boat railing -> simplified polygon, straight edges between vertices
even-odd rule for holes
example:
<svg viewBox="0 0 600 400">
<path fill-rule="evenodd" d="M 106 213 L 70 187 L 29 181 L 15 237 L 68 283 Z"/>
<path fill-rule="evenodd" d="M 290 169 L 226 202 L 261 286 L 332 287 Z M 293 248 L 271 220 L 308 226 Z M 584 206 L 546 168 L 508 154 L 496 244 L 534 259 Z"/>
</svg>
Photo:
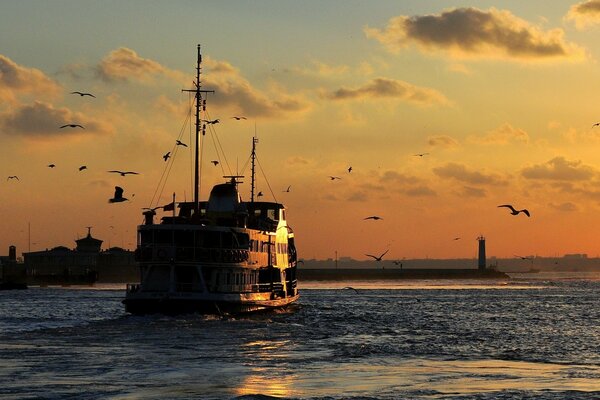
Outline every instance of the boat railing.
<svg viewBox="0 0 600 400">
<path fill-rule="evenodd" d="M 126 287 L 126 293 L 130 294 L 131 293 L 136 293 L 140 291 L 141 285 L 139 284 L 127 284 Z"/>
<path fill-rule="evenodd" d="M 225 263 L 243 263 L 249 259 L 250 253 L 248 249 L 234 249 L 214 248 L 200 247 L 196 246 L 180 247 L 174 248 L 170 246 L 150 246 L 146 247 L 142 246 L 136 252 L 136 261 L 141 262 L 172 261 L 183 261 Z"/>
</svg>

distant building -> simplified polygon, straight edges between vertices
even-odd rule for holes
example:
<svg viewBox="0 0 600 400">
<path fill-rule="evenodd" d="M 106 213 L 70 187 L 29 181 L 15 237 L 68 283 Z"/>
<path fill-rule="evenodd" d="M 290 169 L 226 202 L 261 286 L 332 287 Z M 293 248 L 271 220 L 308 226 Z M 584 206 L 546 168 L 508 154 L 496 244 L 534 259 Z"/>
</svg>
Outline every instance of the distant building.
<svg viewBox="0 0 600 400">
<path fill-rule="evenodd" d="M 119 248 L 113 247 L 105 251 L 101 251 L 102 240 L 92 237 L 90 227 L 86 237 L 76 240 L 76 248 L 72 250 L 64 246 L 58 246 L 49 250 L 23 253 L 29 284 L 90 284 L 99 280 L 106 282 L 122 282 L 135 281 L 137 269 L 133 252 Z"/>
</svg>

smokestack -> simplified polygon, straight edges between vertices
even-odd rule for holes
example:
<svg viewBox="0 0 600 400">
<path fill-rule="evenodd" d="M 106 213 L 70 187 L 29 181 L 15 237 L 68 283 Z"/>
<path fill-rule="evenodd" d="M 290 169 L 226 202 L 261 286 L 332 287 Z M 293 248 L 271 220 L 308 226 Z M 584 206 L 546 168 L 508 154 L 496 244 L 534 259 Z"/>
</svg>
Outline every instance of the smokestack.
<svg viewBox="0 0 600 400">
<path fill-rule="evenodd" d="M 486 269 L 486 259 L 485 242 L 485 238 L 481 234 L 477 239 L 479 243 L 478 267 L 481 270 Z"/>
<path fill-rule="evenodd" d="M 16 254 L 16 246 L 12 245 L 10 246 L 9 247 L 9 252 L 8 257 L 9 255 L 9 261 L 16 262 L 17 259 Z"/>
</svg>

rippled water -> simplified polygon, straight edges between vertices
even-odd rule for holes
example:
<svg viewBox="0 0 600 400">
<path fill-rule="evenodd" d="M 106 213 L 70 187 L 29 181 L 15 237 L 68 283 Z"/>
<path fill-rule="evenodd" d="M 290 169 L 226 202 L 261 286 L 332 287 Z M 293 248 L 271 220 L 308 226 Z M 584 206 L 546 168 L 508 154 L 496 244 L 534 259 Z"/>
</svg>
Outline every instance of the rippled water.
<svg viewBox="0 0 600 400">
<path fill-rule="evenodd" d="M 193 315 L 175 317 L 126 315 L 120 302 L 124 295 L 123 288 L 32 288 L 26 291 L 0 291 L 0 399 L 188 399 L 281 398 L 304 399 L 568 399 L 600 399 L 600 281 L 583 276 L 542 278 L 538 275 L 504 282 L 460 282 L 446 281 L 303 283 L 299 304 L 291 310 L 240 318 L 224 318 Z M 342 288 L 350 284 L 359 292 Z"/>
</svg>

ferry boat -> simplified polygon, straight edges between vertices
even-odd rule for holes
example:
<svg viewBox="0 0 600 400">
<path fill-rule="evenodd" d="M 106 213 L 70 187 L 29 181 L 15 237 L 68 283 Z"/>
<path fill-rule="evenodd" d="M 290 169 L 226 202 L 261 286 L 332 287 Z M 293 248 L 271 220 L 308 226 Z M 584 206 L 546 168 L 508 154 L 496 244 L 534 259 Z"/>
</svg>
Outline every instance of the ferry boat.
<svg viewBox="0 0 600 400">
<path fill-rule="evenodd" d="M 251 154 L 252 168 L 251 194 L 249 201 L 243 201 L 239 191 L 242 176 L 225 176 L 226 181 L 214 186 L 207 201 L 200 201 L 198 197 L 200 181 L 199 173 L 200 133 L 204 134 L 206 123 L 201 114 L 206 112 L 206 96 L 210 91 L 202 90 L 200 84 L 201 54 L 199 45 L 194 89 L 186 90 L 195 94 L 195 158 L 194 201 L 176 203 L 174 196 L 172 204 L 144 211 L 144 223 L 138 227 L 136 259 L 140 269 L 141 283 L 128 284 L 123 302 L 127 312 L 134 314 L 163 313 L 168 314 L 195 313 L 219 315 L 245 313 L 285 307 L 295 302 L 299 297 L 296 278 L 297 258 L 293 231 L 287 222 L 285 206 L 277 202 L 255 201 L 255 165 L 257 140 L 253 137 Z M 155 222 L 156 212 L 159 208 L 173 213 Z"/>
</svg>

